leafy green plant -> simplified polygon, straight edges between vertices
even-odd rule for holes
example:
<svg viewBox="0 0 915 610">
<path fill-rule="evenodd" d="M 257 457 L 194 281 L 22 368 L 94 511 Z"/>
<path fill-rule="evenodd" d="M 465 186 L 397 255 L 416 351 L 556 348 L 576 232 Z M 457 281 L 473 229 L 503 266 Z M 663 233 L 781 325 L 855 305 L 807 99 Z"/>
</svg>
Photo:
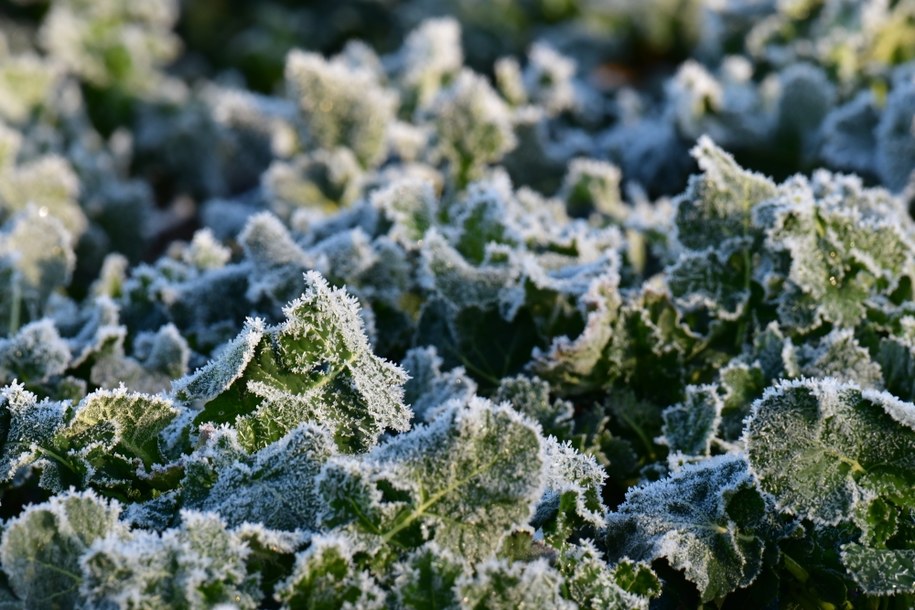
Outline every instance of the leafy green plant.
<svg viewBox="0 0 915 610">
<path fill-rule="evenodd" d="M 907 608 L 915 604 L 915 225 L 910 214 L 914 163 L 912 9 L 906 1 L 853 6 L 846 2 L 529 2 L 516 6 L 453 0 L 443 3 L 456 17 L 429 18 L 429 3 L 411 0 L 382 18 L 363 6 L 262 2 L 229 15 L 213 0 L 0 2 L 0 151 L 0 606 L 7 608 L 579 608 Z M 231 51 L 217 60 L 203 22 L 232 37 Z"/>
</svg>

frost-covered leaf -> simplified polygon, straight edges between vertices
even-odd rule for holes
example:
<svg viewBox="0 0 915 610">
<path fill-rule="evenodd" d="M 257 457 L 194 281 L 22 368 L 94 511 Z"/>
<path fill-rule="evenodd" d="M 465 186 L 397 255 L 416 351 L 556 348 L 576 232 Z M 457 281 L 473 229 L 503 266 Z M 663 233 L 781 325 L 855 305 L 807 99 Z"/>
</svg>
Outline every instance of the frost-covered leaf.
<svg viewBox="0 0 915 610">
<path fill-rule="evenodd" d="M 36 55 L 30 53 L 15 55 L 0 52 L 0 117 L 15 123 L 25 122 L 34 109 L 45 102 L 61 75 L 58 66 Z"/>
<path fill-rule="evenodd" d="M 446 82 L 452 78 L 463 66 L 463 55 L 461 47 L 461 28 L 459 22 L 450 16 L 425 20 L 407 35 L 397 56 L 396 69 L 398 76 L 398 81 L 407 93 L 405 104 L 407 108 L 423 108 L 427 106 Z"/>
<path fill-rule="evenodd" d="M 622 355 L 618 352 L 619 342 L 613 340 L 620 321 L 622 300 L 619 291 L 619 274 L 613 271 L 602 277 L 595 279 L 581 299 L 581 303 L 586 313 L 585 325 L 580 335 L 574 338 L 563 336 L 554 339 L 548 350 L 537 349 L 534 353 L 530 368 L 539 375 L 555 385 L 575 391 L 583 391 L 606 384 L 609 369 L 616 368 Z"/>
<path fill-rule="evenodd" d="M 57 431 L 50 443 L 41 448 L 67 469 L 61 473 L 68 478 L 76 475 L 80 484 L 93 485 L 102 489 L 118 489 L 135 500 L 147 492 L 149 482 L 137 477 L 153 465 L 161 461 L 159 435 L 178 414 L 178 409 L 165 397 L 129 392 L 124 386 L 115 390 L 98 390 L 88 395 L 74 408 L 71 419 Z"/>
<path fill-rule="evenodd" d="M 379 610 L 385 607 L 385 594 L 372 575 L 356 566 L 353 556 L 355 550 L 352 541 L 342 535 L 313 536 L 307 550 L 297 555 L 295 567 L 287 580 L 278 586 L 276 596 L 290 610 L 304 609 L 357 608 L 368 610 Z"/>
<path fill-rule="evenodd" d="M 868 351 L 860 345 L 851 330 L 834 330 L 816 343 L 807 343 L 796 349 L 800 377 L 833 377 L 840 381 L 848 381 L 856 383 L 863 387 L 883 389 L 883 377 L 880 365 L 872 360 Z"/>
<path fill-rule="evenodd" d="M 56 327 L 50 319 L 45 318 L 25 325 L 11 339 L 0 339 L 0 376 L 6 381 L 16 377 L 27 383 L 40 383 L 64 372 L 70 364 L 70 351 L 68 345 L 60 336 Z"/>
<path fill-rule="evenodd" d="M 561 443 L 553 437 L 545 439 L 545 492 L 533 521 L 547 534 L 548 539 L 557 539 L 560 546 L 574 529 L 591 526 L 597 528 L 602 526 L 607 509 L 603 502 L 602 491 L 607 474 L 594 457 L 577 451 L 569 443 Z"/>
<path fill-rule="evenodd" d="M 466 373 L 463 368 L 457 368 L 442 372 L 443 361 L 433 346 L 411 349 L 405 356 L 401 363 L 409 377 L 404 387 L 404 400 L 411 408 L 417 421 L 432 421 L 451 400 L 467 402 L 475 395 L 477 384 Z"/>
<path fill-rule="evenodd" d="M 569 401 L 558 399 L 551 399 L 551 389 L 549 383 L 541 379 L 519 375 L 512 377 L 503 378 L 492 399 L 496 402 L 508 402 L 514 409 L 540 423 L 545 434 L 550 434 L 560 438 L 566 438 L 571 434 L 573 425 L 574 407 Z"/>
<path fill-rule="evenodd" d="M 195 453 L 187 458 L 185 486 L 193 486 L 186 490 L 185 507 L 218 512 L 229 526 L 237 526 L 244 522 L 261 523 L 266 527 L 284 530 L 311 530 L 317 527 L 317 516 L 323 506 L 322 498 L 317 494 L 316 478 L 327 459 L 337 452 L 333 440 L 326 430 L 304 423 L 279 440 L 250 456 L 227 455 L 225 460 L 214 459 L 210 450 Z M 214 478 L 210 486 L 203 488 L 197 486 L 202 482 L 210 483 L 209 478 Z"/>
<path fill-rule="evenodd" d="M 781 89 L 778 104 L 778 129 L 789 142 L 795 142 L 801 149 L 801 153 L 809 153 L 820 128 L 822 121 L 833 106 L 836 93 L 835 88 L 824 71 L 812 65 L 800 63 L 790 66 L 779 74 Z"/>
<path fill-rule="evenodd" d="M 623 560 L 611 568 L 592 542 L 586 540 L 580 544 L 572 545 L 561 554 L 556 565 L 565 578 L 564 587 L 567 591 L 566 596 L 583 610 L 597 610 L 601 609 L 616 610 L 647 610 L 650 599 L 658 595 L 661 587 L 657 577 L 647 564 Z"/>
<path fill-rule="evenodd" d="M 25 210 L 12 217 L 0 230 L 0 281 L 5 282 L 4 295 L 0 302 L 0 312 L 13 329 L 22 321 L 39 317 L 50 294 L 70 282 L 75 262 L 71 235 L 57 219 L 36 207 L 28 206 Z"/>
<path fill-rule="evenodd" d="M 517 608 L 554 608 L 558 610 L 573 610 L 577 605 L 562 597 L 562 576 L 544 560 L 540 559 L 532 562 L 515 562 L 509 563 L 503 560 L 491 560 L 480 565 L 476 576 L 472 578 L 465 576 L 458 581 L 456 587 L 459 593 L 462 609 L 483 610 L 513 610 Z"/>
<path fill-rule="evenodd" d="M 480 173 L 486 164 L 497 161 L 517 144 L 508 108 L 492 88 L 485 78 L 467 69 L 462 69 L 451 83 L 438 94 L 431 104 L 430 111 L 434 118 L 434 124 L 440 152 L 452 164 L 451 172 L 462 185 Z"/>
<path fill-rule="evenodd" d="M 88 221 L 86 215 L 77 202 L 77 196 L 80 191 L 80 183 L 72 167 L 64 158 L 54 155 L 48 155 L 0 172 L 0 210 L 5 211 L 4 217 L 24 210 L 31 205 L 38 207 L 39 216 L 54 216 L 75 240 L 84 234 L 87 229 Z"/>
<path fill-rule="evenodd" d="M 721 421 L 721 414 L 724 406 L 721 399 L 716 392 L 714 386 L 706 385 L 702 386 L 686 386 L 686 400 L 663 411 L 664 425 L 663 429 L 664 441 L 673 453 L 694 456 L 704 457 L 710 455 L 711 443 L 716 434 Z"/>
<path fill-rule="evenodd" d="M 264 212 L 253 216 L 248 219 L 243 230 L 239 236 L 239 241 L 243 247 L 248 260 L 254 265 L 255 275 L 251 278 L 246 296 L 250 300 L 255 302 L 265 295 L 282 304 L 294 297 L 300 290 L 301 275 L 313 262 L 296 243 L 282 222 L 272 214 Z"/>
<path fill-rule="evenodd" d="M 331 289 L 319 274 L 310 271 L 306 276 L 307 292 L 284 308 L 286 321 L 275 327 L 266 327 L 259 321 L 249 322 L 241 335 L 226 348 L 220 356 L 198 371 L 175 383 L 176 395 L 183 400 L 204 402 L 205 406 L 195 422 L 232 423 L 238 430 L 241 443 L 249 449 L 263 448 L 303 422 L 318 422 L 330 427 L 339 446 L 348 450 L 366 449 L 374 445 L 382 431 L 388 428 L 403 430 L 409 425 L 410 411 L 403 403 L 404 372 L 398 367 L 374 355 L 366 337 L 357 302 L 342 289 Z"/>
<path fill-rule="evenodd" d="M 332 211 L 352 204 L 358 196 L 364 183 L 363 169 L 355 155 L 346 147 L 330 150 L 319 149 L 309 153 L 297 156 L 288 161 L 274 161 L 261 178 L 263 187 L 270 200 L 272 211 L 285 218 L 289 217 L 297 211 Z"/>
<path fill-rule="evenodd" d="M 875 161 L 877 140 L 875 132 L 879 119 L 877 104 L 872 91 L 861 91 L 848 102 L 831 111 L 825 118 L 822 127 L 822 141 L 821 155 L 830 163 L 839 169 L 860 172 L 873 172 Z"/>
<path fill-rule="evenodd" d="M 67 0 L 55 4 L 43 24 L 39 37 L 42 45 L 55 59 L 86 80 L 98 86 L 119 86 L 147 91 L 161 78 L 156 69 L 174 58 L 179 50 L 179 39 L 170 31 L 178 16 L 178 3 L 173 0 L 158 0 L 141 8 L 126 0 L 107 0 L 103 2 L 87 4 L 78 0 Z"/>
<path fill-rule="evenodd" d="M 891 293 L 902 279 L 913 275 L 913 224 L 901 207 L 901 202 L 884 191 L 865 189 L 857 178 L 832 175 L 822 171 L 815 174 L 812 181 L 797 176 L 781 186 L 779 195 L 755 211 L 755 222 L 766 231 L 766 245 L 773 253 L 789 255 L 788 269 L 780 269 L 785 261 L 773 260 L 777 271 L 786 275 L 790 283 L 782 287 L 779 306 L 784 324 L 800 326 L 790 311 L 797 310 L 841 325 L 852 325 L 863 316 L 865 300 L 872 294 Z"/>
<path fill-rule="evenodd" d="M 763 490 L 773 495 L 782 510 L 826 524 L 835 524 L 848 519 L 858 503 L 878 495 L 903 506 L 912 504 L 915 472 L 915 407 L 886 393 L 860 389 L 857 385 L 826 379 L 783 382 L 766 392 L 755 404 L 745 431 L 745 439 L 749 460 Z"/>
<path fill-rule="evenodd" d="M 169 389 L 173 379 L 186 374 L 190 353 L 188 343 L 173 324 L 167 324 L 155 332 L 141 332 L 136 335 L 133 344 L 133 356 L 124 354 L 124 342 L 126 338 L 126 329 L 121 326 L 111 326 L 99 329 L 99 336 L 95 338 L 96 343 L 79 355 L 78 363 L 90 357 L 93 361 L 90 371 L 90 381 L 101 388 L 113 389 L 124 385 L 132 390 L 145 393 L 156 393 Z"/>
<path fill-rule="evenodd" d="M 255 348 L 262 343 L 266 330 L 263 321 L 259 319 L 249 319 L 241 333 L 232 341 L 221 348 L 216 358 L 190 375 L 175 382 L 174 391 L 180 400 L 208 402 L 216 398 L 231 387 L 242 375 L 255 354 Z"/>
<path fill-rule="evenodd" d="M 320 487 L 327 504 L 325 523 L 333 526 L 346 524 L 376 545 L 390 543 L 407 549 L 429 539 L 467 559 L 482 559 L 494 551 L 513 525 L 527 522 L 542 491 L 543 448 L 536 426 L 505 406 L 494 406 L 486 400 L 475 398 L 466 405 L 456 405 L 431 423 L 391 440 L 363 458 L 336 458 L 331 460 L 321 476 Z"/>
<path fill-rule="evenodd" d="M 915 593 L 915 550 L 873 549 L 857 544 L 849 544 L 842 549 L 842 561 L 856 582 L 867 594 L 881 596 Z"/>
<path fill-rule="evenodd" d="M 579 158 L 571 162 L 558 195 L 565 203 L 570 215 L 574 217 L 587 216 L 592 210 L 608 216 L 614 220 L 620 222 L 626 219 L 629 212 L 623 203 L 620 191 L 621 174 L 618 168 L 610 164 L 593 159 Z"/>
<path fill-rule="evenodd" d="M 240 530 L 229 530 L 219 518 L 213 514 L 183 511 L 181 526 L 157 533 L 146 530 L 136 530 L 116 536 L 110 534 L 95 541 L 80 562 L 84 579 L 79 592 L 92 607 L 137 608 L 163 609 L 171 608 L 206 609 L 221 604 L 231 604 L 237 609 L 257 609 L 263 600 L 258 575 L 249 573 L 247 562 L 251 556 L 252 550 Z"/>
<path fill-rule="evenodd" d="M 395 575 L 394 588 L 399 608 L 418 610 L 436 609 L 451 610 L 458 608 L 458 599 L 455 587 L 456 582 L 467 570 L 466 563 L 457 555 L 446 550 L 432 542 L 424 545 L 412 553 L 403 561 L 395 565 L 394 570 Z"/>
<path fill-rule="evenodd" d="M 86 397 L 75 409 L 73 417 L 59 433 L 55 442 L 59 447 L 73 451 L 88 450 L 92 453 L 99 449 L 103 454 L 120 455 L 127 459 L 138 458 L 148 467 L 159 459 L 158 435 L 179 412 L 167 398 L 130 392 L 122 388 L 114 390 L 99 390 Z"/>
<path fill-rule="evenodd" d="M 31 506 L 6 525 L 0 545 L 0 559 L 10 586 L 26 608 L 35 609 L 76 607 L 79 600 L 79 589 L 82 582 L 81 559 L 95 541 L 107 537 L 119 541 L 126 535 L 126 528 L 117 521 L 120 510 L 118 503 L 109 503 L 90 492 L 77 493 L 70 491 L 52 498 L 48 502 Z"/>
<path fill-rule="evenodd" d="M 896 396 L 909 401 L 915 400 L 915 346 L 907 339 L 903 337 L 888 337 L 881 340 L 875 358 L 881 369 L 886 389 Z"/>
<path fill-rule="evenodd" d="M 670 477 L 629 490 L 624 503 L 608 516 L 606 544 L 612 558 L 628 557 L 632 559 L 650 561 L 663 556 L 675 569 L 683 571 L 687 579 L 697 586 L 703 601 L 711 601 L 752 583 L 761 571 L 765 541 L 758 533 L 764 525 L 766 507 L 742 456 L 719 456 L 695 465 L 689 465 Z"/>
<path fill-rule="evenodd" d="M 775 195 L 776 187 L 770 180 L 758 174 L 740 168 L 731 155 L 720 149 L 707 137 L 703 136 L 691 153 L 698 161 L 703 175 L 691 179 L 689 188 L 680 201 L 677 208 L 678 239 L 683 246 L 696 251 L 725 247 L 730 239 L 747 237 L 750 232 L 751 211 L 755 205 Z"/>
<path fill-rule="evenodd" d="M 38 447 L 50 447 L 51 439 L 64 424 L 67 411 L 67 404 L 45 400 L 39 401 L 33 393 L 27 391 L 22 384 L 14 383 L 0 390 L 0 418 L 3 444 L 0 456 L 0 479 L 8 481 L 24 473 L 20 469 L 25 468 L 43 456 Z"/>
<path fill-rule="evenodd" d="M 373 193 L 371 199 L 372 206 L 379 209 L 392 225 L 388 233 L 391 238 L 409 248 L 418 246 L 426 232 L 435 222 L 439 205 L 432 184 L 425 181 L 401 181 Z"/>
<path fill-rule="evenodd" d="M 351 149 L 364 166 L 373 166 L 384 155 L 385 131 L 394 114 L 397 99 L 378 83 L 375 75 L 365 68 L 349 65 L 340 58 L 328 61 L 315 54 L 294 50 L 287 57 L 285 75 L 288 92 L 298 109 L 303 125 L 302 136 L 304 141 L 329 150 L 341 146 Z"/>
<path fill-rule="evenodd" d="M 671 293 L 679 307 L 686 312 L 704 309 L 719 318 L 725 320 L 737 319 L 744 313 L 750 297 L 750 288 L 748 280 L 751 270 L 747 268 L 747 260 L 742 252 L 735 252 L 728 256 L 710 248 L 703 251 L 683 253 L 672 266 L 667 269 L 667 280 Z"/>
<path fill-rule="evenodd" d="M 877 170 L 889 188 L 899 190 L 907 184 L 915 167 L 915 133 L 913 133 L 913 120 L 915 116 L 915 83 L 909 82 L 895 88 L 888 97 L 876 130 L 877 140 Z"/>
</svg>

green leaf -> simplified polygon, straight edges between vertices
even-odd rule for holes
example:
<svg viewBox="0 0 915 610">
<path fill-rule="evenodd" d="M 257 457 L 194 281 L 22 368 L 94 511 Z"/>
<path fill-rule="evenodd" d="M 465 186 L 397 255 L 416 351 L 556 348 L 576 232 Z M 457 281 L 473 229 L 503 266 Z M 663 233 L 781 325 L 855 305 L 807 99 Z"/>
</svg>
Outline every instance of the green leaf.
<svg viewBox="0 0 915 610">
<path fill-rule="evenodd" d="M 631 489 L 622 505 L 607 517 L 606 542 L 611 560 L 627 557 L 631 559 L 650 561 L 663 556 L 674 569 L 683 571 L 687 579 L 698 587 L 703 602 L 721 598 L 737 589 L 751 584 L 761 572 L 765 542 L 762 536 L 766 509 L 743 457 L 729 455 L 712 458 L 695 465 L 687 465 L 671 477 Z"/>
<path fill-rule="evenodd" d="M 295 566 L 289 578 L 278 586 L 276 596 L 289 610 L 333 610 L 345 607 L 369 610 L 379 610 L 385 607 L 385 594 L 372 576 L 367 572 L 358 568 L 353 557 L 354 549 L 352 541 L 341 535 L 314 536 L 308 549 L 297 556 Z"/>
<path fill-rule="evenodd" d="M 117 503 L 108 503 L 91 492 L 78 493 L 71 491 L 52 498 L 49 502 L 29 507 L 7 525 L 0 543 L 0 557 L 5 574 L 13 591 L 28 609 L 64 609 L 76 607 L 79 599 L 79 589 L 83 580 L 80 560 L 94 542 L 106 536 L 118 539 L 126 535 L 126 528 L 117 522 L 120 509 Z"/>
<path fill-rule="evenodd" d="M 556 566 L 565 579 L 563 586 L 566 592 L 565 596 L 576 603 L 583 610 L 648 610 L 650 599 L 660 594 L 660 582 L 647 564 L 623 560 L 614 566 L 610 566 L 591 542 L 585 539 L 579 544 L 570 545 L 558 558 Z"/>
<path fill-rule="evenodd" d="M 316 518 L 324 503 L 317 493 L 316 478 L 327 459 L 337 451 L 331 435 L 325 429 L 307 424 L 302 424 L 278 441 L 251 455 L 227 455 L 225 460 L 214 460 L 212 453 L 218 449 L 207 446 L 188 457 L 188 462 L 202 462 L 215 480 L 204 488 L 199 487 L 202 477 L 200 471 L 185 479 L 186 495 L 185 507 L 216 512 L 232 527 L 247 522 L 262 523 L 265 527 L 284 530 L 313 529 L 317 526 Z M 190 463 L 185 468 L 194 468 Z"/>
<path fill-rule="evenodd" d="M 717 434 L 721 419 L 723 403 L 714 386 L 706 385 L 702 386 L 687 386 L 685 402 L 667 408 L 663 413 L 664 425 L 662 429 L 664 435 L 663 439 L 673 453 L 689 456 L 704 457 L 710 455 L 712 441 Z"/>
<path fill-rule="evenodd" d="M 472 578 L 466 576 L 460 579 L 456 586 L 460 596 L 461 608 L 468 610 L 514 610 L 518 608 L 553 608 L 559 610 L 572 610 L 578 607 L 574 603 L 563 598 L 561 594 L 563 578 L 546 560 L 541 559 L 531 562 L 517 562 L 509 563 L 503 560 L 486 562 L 479 567 L 476 575 Z"/>
<path fill-rule="evenodd" d="M 848 544 L 842 548 L 842 561 L 856 582 L 867 594 L 880 596 L 904 594 L 915 594 L 915 550 L 873 549 L 857 544 Z"/>
<path fill-rule="evenodd" d="M 298 109 L 302 125 L 301 133 L 304 141 L 316 147 L 330 150 L 341 146 L 350 148 L 364 167 L 373 166 L 381 160 L 385 152 L 385 137 L 387 126 L 393 119 L 396 108 L 396 96 L 379 84 L 375 74 L 365 67 L 349 65 L 342 57 L 329 61 L 316 54 L 293 50 L 286 58 L 285 77 L 288 92 Z"/>
<path fill-rule="evenodd" d="M 745 441 L 749 460 L 763 490 L 773 495 L 780 509 L 825 524 L 835 524 L 851 518 L 852 512 L 859 503 L 876 495 L 902 506 L 912 506 L 915 501 L 915 407 L 886 393 L 862 390 L 856 385 L 826 379 L 782 382 L 771 389 L 755 404 L 746 426 Z"/>
<path fill-rule="evenodd" d="M 751 235 L 751 212 L 757 204 L 775 195 L 777 187 L 770 180 L 759 174 L 745 170 L 739 167 L 732 156 L 718 147 L 706 136 L 701 136 L 691 153 L 697 160 L 703 172 L 700 176 L 691 178 L 688 189 L 678 203 L 676 221 L 678 241 L 687 248 L 698 252 L 709 248 L 722 249 L 726 254 L 734 250 L 728 243 L 736 237 L 736 243 L 743 243 L 745 238 Z"/>
<path fill-rule="evenodd" d="M 158 533 L 146 530 L 137 530 L 117 536 L 109 535 L 93 544 L 80 563 L 85 577 L 81 590 L 89 607 L 186 608 L 190 610 L 202 610 L 221 604 L 232 604 L 239 609 L 252 610 L 261 607 L 264 595 L 259 586 L 259 576 L 248 572 L 248 561 L 251 555 L 250 539 L 257 538 L 243 528 L 229 531 L 217 515 L 185 511 L 181 515 L 181 526 Z M 290 553 L 289 541 L 280 536 L 273 536 L 274 554 Z"/>
<path fill-rule="evenodd" d="M 457 581 L 467 570 L 466 563 L 457 555 L 443 549 L 433 542 L 424 545 L 412 553 L 403 561 L 394 566 L 393 571 L 396 575 L 393 587 L 400 608 L 415 610 L 442 610 L 458 608 L 458 600 L 455 585 Z"/>
<path fill-rule="evenodd" d="M 496 550 L 512 526 L 528 521 L 542 492 L 542 471 L 544 464 L 542 442 L 535 425 L 505 406 L 494 406 L 486 400 L 475 398 L 465 406 L 455 406 L 428 425 L 394 438 L 363 458 L 332 458 L 320 479 L 321 493 L 328 503 L 324 522 L 329 526 L 347 525 L 375 546 L 392 545 L 395 549 L 416 547 L 427 539 L 433 540 L 442 547 L 472 561 L 484 558 Z"/>
<path fill-rule="evenodd" d="M 248 321 L 245 331 L 204 368 L 175 383 L 176 396 L 185 401 L 199 400 L 206 404 L 194 422 L 232 423 L 238 431 L 241 444 L 251 451 L 262 448 L 279 439 L 303 422 L 319 422 L 329 427 L 342 450 L 359 451 L 372 447 L 385 429 L 405 430 L 409 424 L 410 410 L 403 402 L 404 372 L 399 367 L 374 355 L 367 339 L 357 302 L 342 289 L 332 289 L 316 271 L 306 274 L 307 292 L 284 308 L 286 322 L 274 327 L 266 327 L 259 321 Z"/>
<path fill-rule="evenodd" d="M 122 387 L 115 390 L 99 390 L 87 396 L 76 408 L 72 420 L 55 436 L 54 445 L 77 459 L 84 458 L 91 465 L 87 470 L 103 469 L 112 458 L 130 461 L 138 458 L 147 469 L 160 460 L 158 435 L 178 414 L 178 409 L 166 398 L 131 392 Z"/>
</svg>

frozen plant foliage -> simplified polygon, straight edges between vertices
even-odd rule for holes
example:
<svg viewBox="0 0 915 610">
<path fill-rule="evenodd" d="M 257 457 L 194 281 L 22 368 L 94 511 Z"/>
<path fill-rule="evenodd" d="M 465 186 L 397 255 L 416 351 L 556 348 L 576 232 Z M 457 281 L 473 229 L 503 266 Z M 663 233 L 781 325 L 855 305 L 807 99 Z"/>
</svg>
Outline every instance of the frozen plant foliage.
<svg viewBox="0 0 915 610">
<path fill-rule="evenodd" d="M 384 152 L 385 127 L 393 118 L 395 98 L 377 83 L 375 75 L 364 67 L 347 65 L 341 57 L 329 62 L 317 55 L 295 51 L 288 56 L 285 75 L 290 97 L 296 103 L 302 123 L 301 139 L 314 147 L 332 150 L 340 145 L 352 149 L 363 166 L 372 166 Z"/>
<path fill-rule="evenodd" d="M 356 302 L 341 289 L 332 289 L 317 272 L 306 274 L 307 291 L 284 309 L 286 322 L 267 329 L 260 320 L 251 321 L 242 335 L 213 362 L 175 384 L 176 395 L 184 401 L 201 401 L 204 408 L 194 421 L 201 422 L 231 423 L 238 429 L 241 443 L 250 449 L 261 448 L 277 440 L 300 423 L 310 421 L 332 422 L 336 442 L 347 449 L 364 449 L 373 446 L 384 428 L 404 430 L 408 425 L 411 411 L 402 401 L 405 376 L 399 367 L 374 355 L 366 338 Z"/>
<path fill-rule="evenodd" d="M 773 495 L 785 510 L 827 523 L 835 523 L 850 516 L 856 504 L 871 502 L 877 497 L 895 498 L 903 504 L 911 493 L 912 451 L 915 441 L 915 405 L 902 402 L 889 394 L 861 390 L 854 384 L 842 384 L 828 379 L 784 383 L 771 390 L 756 404 L 746 429 L 747 450 L 750 462 L 759 477 L 762 488 Z M 804 479 L 788 473 L 781 465 L 787 461 L 796 464 L 805 474 Z"/>
<path fill-rule="evenodd" d="M 752 583 L 761 571 L 765 541 L 754 531 L 765 527 L 766 505 L 755 486 L 744 459 L 728 456 L 716 458 L 695 466 L 688 466 L 672 477 L 631 490 L 622 506 L 607 517 L 607 533 L 610 545 L 620 555 L 638 559 L 666 558 L 673 567 L 684 571 L 686 577 L 698 587 L 703 600 L 709 601 Z"/>
<path fill-rule="evenodd" d="M 474 397 L 467 405 L 457 403 L 428 425 L 381 446 L 363 459 L 341 458 L 331 461 L 320 477 L 321 493 L 327 503 L 326 523 L 337 525 L 351 523 L 352 530 L 367 537 L 370 545 L 404 545 L 417 538 L 432 539 L 441 546 L 471 560 L 480 560 L 493 552 L 514 524 L 529 518 L 542 487 L 543 450 L 537 428 L 513 411 Z"/>
<path fill-rule="evenodd" d="M 915 15 L 912 2 L 690 0 L 511 2 L 405 0 L 383 10 L 378 3 L 221 2 L 16 0 L 0 18 L 0 542 L 0 606 L 14 608 L 560 608 L 581 610 L 684 607 L 913 607 L 915 453 L 915 227 L 913 221 Z"/>
</svg>

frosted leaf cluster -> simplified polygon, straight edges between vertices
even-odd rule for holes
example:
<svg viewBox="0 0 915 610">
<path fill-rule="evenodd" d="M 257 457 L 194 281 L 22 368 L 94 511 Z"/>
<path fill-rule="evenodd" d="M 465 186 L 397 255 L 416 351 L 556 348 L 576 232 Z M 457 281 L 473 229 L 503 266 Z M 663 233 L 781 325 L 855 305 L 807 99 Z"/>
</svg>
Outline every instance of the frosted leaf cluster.
<svg viewBox="0 0 915 610">
<path fill-rule="evenodd" d="M 0 606 L 20 608 L 452 608 L 847 607 L 915 604 L 915 436 L 915 225 L 910 214 L 915 187 L 915 16 L 910 2 L 760 1 L 497 3 L 408 0 L 384 10 L 372 3 L 241 3 L 102 0 L 17 1 L 0 18 Z"/>
</svg>

